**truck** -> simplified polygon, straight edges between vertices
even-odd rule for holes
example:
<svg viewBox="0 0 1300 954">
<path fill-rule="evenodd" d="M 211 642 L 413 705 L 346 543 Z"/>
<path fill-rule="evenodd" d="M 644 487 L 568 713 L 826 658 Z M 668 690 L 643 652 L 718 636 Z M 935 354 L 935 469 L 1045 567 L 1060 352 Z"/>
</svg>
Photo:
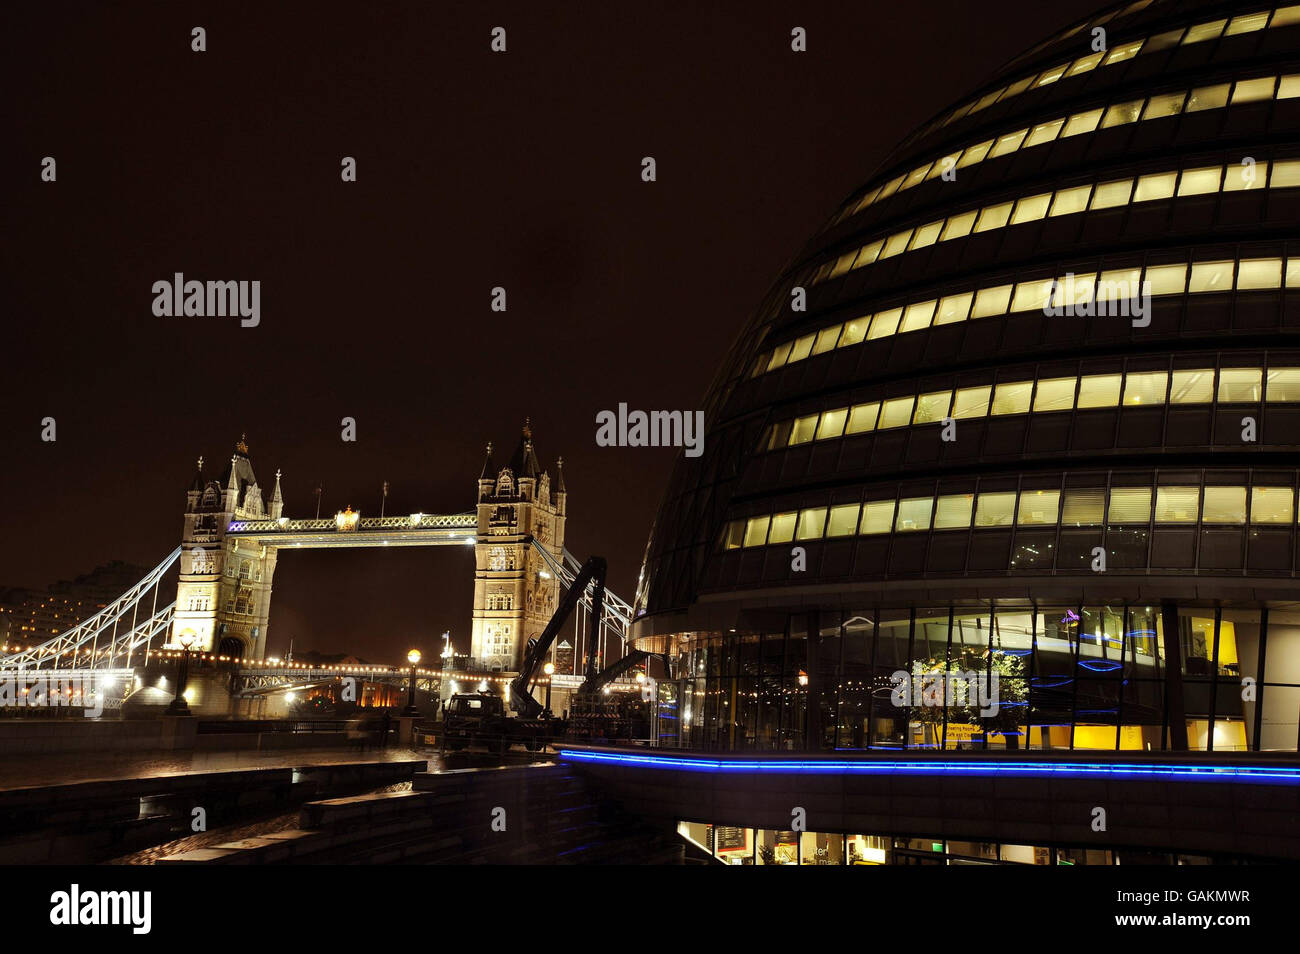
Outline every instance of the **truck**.
<svg viewBox="0 0 1300 954">
<path fill-rule="evenodd" d="M 522 744 L 530 751 L 539 751 L 565 733 L 565 722 L 548 717 L 528 718 L 510 716 L 506 713 L 503 698 L 488 692 L 454 693 L 444 705 L 443 720 L 443 736 L 446 747 L 456 752 L 475 744 L 504 749 L 514 744 Z"/>
</svg>

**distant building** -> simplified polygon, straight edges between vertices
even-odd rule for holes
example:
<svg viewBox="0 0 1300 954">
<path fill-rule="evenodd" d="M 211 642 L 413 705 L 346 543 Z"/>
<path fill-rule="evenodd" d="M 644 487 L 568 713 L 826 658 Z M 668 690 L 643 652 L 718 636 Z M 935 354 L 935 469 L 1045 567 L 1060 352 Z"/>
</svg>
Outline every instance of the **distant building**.
<svg viewBox="0 0 1300 954">
<path fill-rule="evenodd" d="M 105 607 L 145 575 L 146 569 L 121 561 L 112 561 L 72 580 L 58 581 L 43 591 L 25 588 L 0 589 L 0 640 L 5 645 L 34 645 L 52 638 L 83 621 Z"/>
</svg>

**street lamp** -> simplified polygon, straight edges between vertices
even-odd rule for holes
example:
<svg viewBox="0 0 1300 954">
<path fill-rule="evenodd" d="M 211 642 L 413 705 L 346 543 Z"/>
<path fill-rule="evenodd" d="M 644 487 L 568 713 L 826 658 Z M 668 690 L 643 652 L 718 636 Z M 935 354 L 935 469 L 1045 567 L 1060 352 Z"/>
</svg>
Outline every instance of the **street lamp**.
<svg viewBox="0 0 1300 954">
<path fill-rule="evenodd" d="M 176 695 L 165 711 L 165 715 L 180 716 L 191 715 L 185 696 L 188 678 L 188 660 L 190 648 L 194 640 L 194 634 L 187 633 L 178 638 L 182 648 L 182 654 L 178 664 Z"/>
<path fill-rule="evenodd" d="M 419 649 L 411 649 L 407 655 L 407 659 L 411 666 L 407 705 L 402 714 L 405 717 L 418 717 L 420 713 L 415 703 L 416 669 L 422 657 Z"/>
<path fill-rule="evenodd" d="M 552 662 L 547 662 L 544 667 L 544 671 L 547 677 L 545 700 L 545 711 L 547 716 L 551 717 L 551 704 L 552 678 L 556 668 Z"/>
</svg>

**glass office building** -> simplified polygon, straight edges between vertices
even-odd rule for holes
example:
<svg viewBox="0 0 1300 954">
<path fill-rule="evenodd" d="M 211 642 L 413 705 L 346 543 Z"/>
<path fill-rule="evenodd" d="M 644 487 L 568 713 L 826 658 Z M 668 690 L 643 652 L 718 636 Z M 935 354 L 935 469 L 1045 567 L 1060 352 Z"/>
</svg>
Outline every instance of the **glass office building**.
<svg viewBox="0 0 1300 954">
<path fill-rule="evenodd" d="M 650 538 L 637 596 L 636 645 L 669 655 L 674 669 L 660 688 L 659 743 L 715 750 L 863 749 L 1296 750 L 1300 724 L 1300 238 L 1300 7 L 1140 0 L 1106 10 L 1032 48 L 908 137 L 863 187 L 850 194 L 780 278 L 725 360 L 705 401 L 708 428 L 702 457 L 679 459 Z"/>
</svg>

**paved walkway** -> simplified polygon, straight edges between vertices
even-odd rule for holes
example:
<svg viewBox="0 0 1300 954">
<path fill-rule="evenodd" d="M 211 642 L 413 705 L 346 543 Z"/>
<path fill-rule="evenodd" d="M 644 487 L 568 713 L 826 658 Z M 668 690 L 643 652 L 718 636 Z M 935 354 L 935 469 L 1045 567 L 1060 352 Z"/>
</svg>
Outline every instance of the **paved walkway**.
<svg viewBox="0 0 1300 954">
<path fill-rule="evenodd" d="M 144 753 L 81 753 L 50 755 L 11 755 L 0 762 L 0 790 L 52 785 L 77 782 L 266 768 L 279 768 L 359 762 L 382 762 L 427 759 L 431 771 L 440 767 L 439 753 L 431 747 L 415 748 L 396 746 L 386 748 L 350 746 L 346 748 L 297 749 L 268 752 L 247 751 L 231 752 L 188 752 L 172 754 Z"/>
</svg>

